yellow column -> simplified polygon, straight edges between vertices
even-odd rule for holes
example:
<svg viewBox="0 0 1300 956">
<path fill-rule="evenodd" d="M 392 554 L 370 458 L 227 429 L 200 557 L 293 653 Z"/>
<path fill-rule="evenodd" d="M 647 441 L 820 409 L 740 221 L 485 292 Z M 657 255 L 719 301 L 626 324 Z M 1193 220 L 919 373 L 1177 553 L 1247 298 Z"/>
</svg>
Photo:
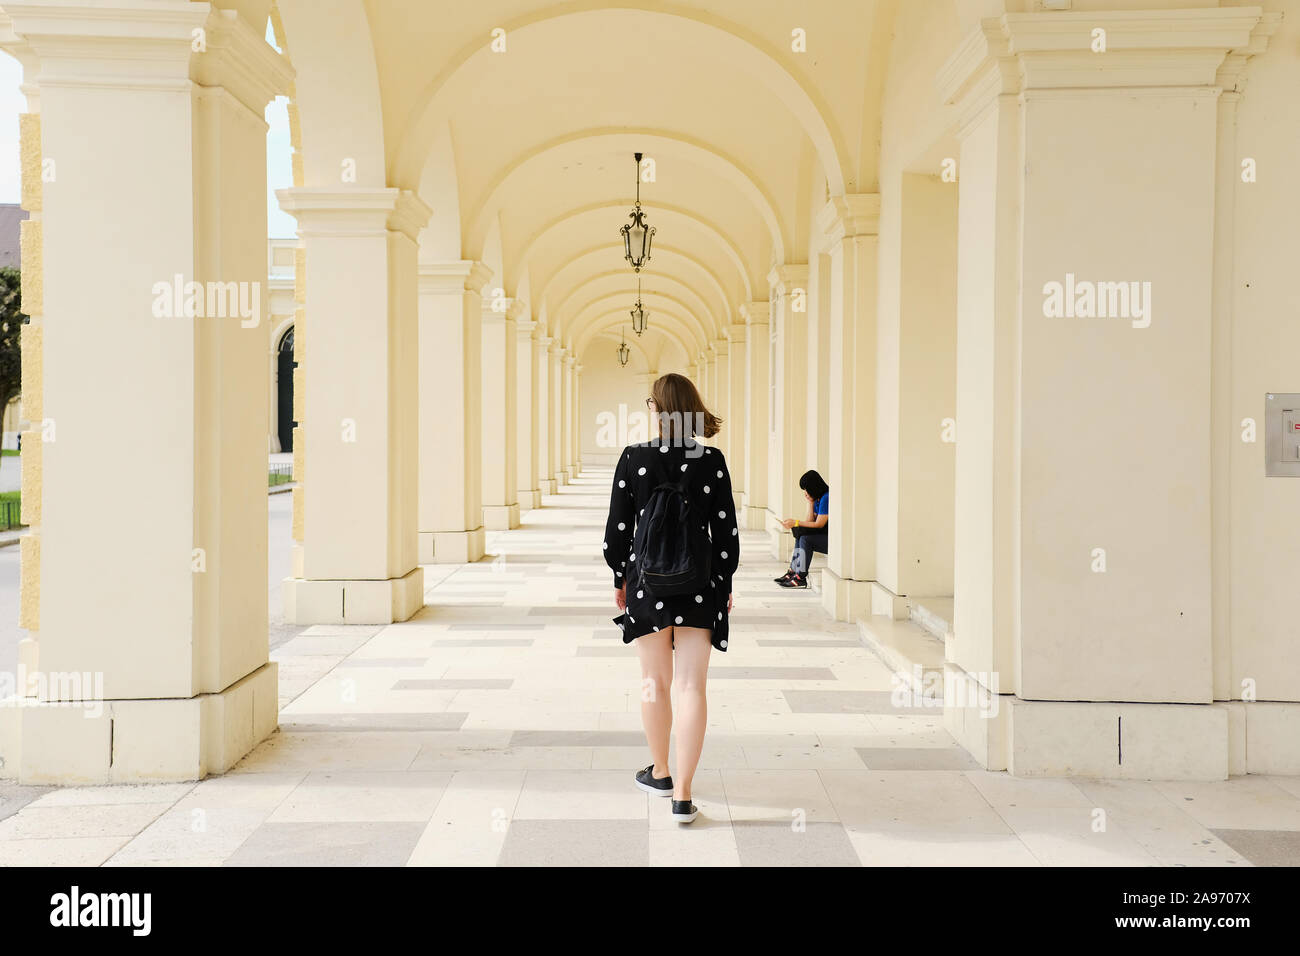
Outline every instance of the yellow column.
<svg viewBox="0 0 1300 956">
<path fill-rule="evenodd" d="M 26 783 L 88 784 L 193 778 L 225 770 L 276 727 L 276 667 L 268 662 L 266 564 L 266 410 L 265 106 L 292 74 L 258 29 L 208 4 L 120 2 L 111 9 L 54 3 L 6 8 L 25 63 L 38 68 L 41 89 L 39 147 L 30 120 L 24 120 L 26 203 L 45 162 L 54 184 L 39 196 L 39 217 L 24 229 L 24 306 L 40 320 L 28 344 L 28 381 L 40 429 L 24 442 L 24 508 L 35 525 L 23 546 L 23 617 L 36 639 L 21 652 L 20 707 L 0 706 L 0 772 Z M 113 544 L 112 560 L 98 560 L 87 536 L 102 526 L 105 501 L 140 501 L 148 513 Z M 206 52 L 191 49 L 196 30 L 206 38 Z"/>
<path fill-rule="evenodd" d="M 519 312 L 514 304 L 493 296 L 485 300 L 482 315 L 482 449 L 483 525 L 489 530 L 502 530 L 517 527 L 519 523 L 519 507 L 517 498 L 516 449 L 516 338 L 514 317 Z"/>
<path fill-rule="evenodd" d="M 1227 776 L 1239 731 L 1229 723 L 1229 708 L 1214 704 L 1212 645 L 1212 376 L 1220 67 L 1227 58 L 1259 53 L 1275 21 L 1253 8 L 1146 11 L 1141 32 L 1123 14 L 1088 11 L 984 22 L 941 77 L 961 124 L 957 306 L 957 421 L 954 627 L 947 658 L 962 681 L 986 689 L 994 677 L 1012 719 L 999 725 L 946 705 L 948 728 L 988 766 L 1029 774 L 1212 778 Z M 1254 740 L 1264 745 L 1290 718 L 1255 701 L 1236 713 L 1259 722 Z M 1087 38 L 1096 30 L 1110 38 L 1112 53 L 1091 52 Z M 1177 30 L 1177 49 L 1154 45 Z M 1106 57 L 1122 58 L 1123 69 L 1107 69 Z"/>
<path fill-rule="evenodd" d="M 734 504 L 738 515 L 743 515 L 743 496 L 746 485 L 747 445 L 747 429 L 745 412 L 747 373 L 747 346 L 746 327 L 742 321 L 728 325 L 728 376 L 730 388 L 729 420 L 723 427 L 730 432 L 728 458 L 729 468 L 732 480 Z"/>
<path fill-rule="evenodd" d="M 743 498 L 744 526 L 752 530 L 765 530 L 766 514 L 768 464 L 770 449 L 769 420 L 769 366 L 771 359 L 771 344 L 769 340 L 769 302 L 756 302 L 744 304 L 741 309 L 746 326 L 745 407 L 745 482 Z"/>
<path fill-rule="evenodd" d="M 831 312 L 830 333 L 830 474 L 826 476 L 832 500 L 827 569 L 822 576 L 824 608 L 838 620 L 853 620 L 870 611 L 871 583 L 875 576 L 876 476 L 875 445 L 876 423 L 876 283 L 879 195 L 857 194 L 833 198 L 819 214 L 819 224 L 829 243 Z"/>
<path fill-rule="evenodd" d="M 724 419 L 722 431 L 713 441 L 730 460 L 732 428 L 730 401 L 730 383 L 729 342 L 724 338 L 718 338 L 713 344 L 717 359 L 714 370 L 714 379 L 715 385 L 710 407 L 715 414 Z"/>
<path fill-rule="evenodd" d="M 516 303 L 520 312 L 515 320 L 516 340 L 516 448 L 517 494 L 521 513 L 540 506 L 541 493 L 537 479 L 538 445 L 537 407 L 533 377 L 536 363 L 533 351 L 533 336 L 538 324 L 531 320 L 523 303 Z"/>
<path fill-rule="evenodd" d="M 303 367 L 306 448 L 313 468 L 304 490 L 304 536 L 301 577 L 285 580 L 285 616 L 297 623 L 387 623 L 408 618 L 423 605 L 423 573 L 418 564 L 419 328 L 418 233 L 431 212 L 413 192 L 358 186 L 338 188 L 297 188 L 279 191 L 281 208 L 296 218 L 306 248 L 307 310 L 311 317 L 310 357 Z"/>
<path fill-rule="evenodd" d="M 550 349 L 554 340 L 545 334 L 539 325 L 532 348 L 535 371 L 534 387 L 537 431 L 537 443 L 536 482 L 541 494 L 556 494 L 553 464 L 552 437 L 554 426 L 554 416 L 551 401 L 551 374 Z"/>
<path fill-rule="evenodd" d="M 774 268 L 768 277 L 775 309 L 772 320 L 775 332 L 776 414 L 772 429 L 774 437 L 769 483 L 767 530 L 773 556 L 783 560 L 788 559 L 793 548 L 793 536 L 777 522 L 784 517 L 802 517 L 806 512 L 805 500 L 797 480 L 811 466 L 806 459 L 806 433 L 811 421 L 807 392 L 807 313 L 806 309 L 807 265 L 785 264 Z"/>
<path fill-rule="evenodd" d="M 568 483 L 568 477 L 565 472 L 564 455 L 564 413 L 563 356 L 564 350 L 557 337 L 552 339 L 547 351 L 549 367 L 548 378 L 548 428 L 551 451 L 550 458 L 553 479 L 557 488 Z"/>
<path fill-rule="evenodd" d="M 492 272 L 481 262 L 459 261 L 419 265 L 419 392 L 420 400 L 419 525 L 419 559 L 421 563 L 456 563 L 476 561 L 484 555 L 484 529 L 482 524 L 481 451 L 481 292 Z"/>
</svg>

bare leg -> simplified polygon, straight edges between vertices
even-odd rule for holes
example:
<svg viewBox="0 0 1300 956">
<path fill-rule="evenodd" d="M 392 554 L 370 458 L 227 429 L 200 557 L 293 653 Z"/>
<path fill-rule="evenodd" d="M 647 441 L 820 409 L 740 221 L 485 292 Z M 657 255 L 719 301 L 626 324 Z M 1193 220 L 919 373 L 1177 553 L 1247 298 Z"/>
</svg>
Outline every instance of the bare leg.
<svg viewBox="0 0 1300 956">
<path fill-rule="evenodd" d="M 668 752 L 672 718 L 672 708 L 670 690 L 673 677 L 672 627 L 661 631 L 639 636 L 635 641 L 640 658 L 642 675 L 641 692 L 641 712 L 644 731 L 653 761 L 653 777 L 660 778 L 669 776 Z"/>
<path fill-rule="evenodd" d="M 705 629 L 677 627 L 675 631 L 676 644 L 674 686 L 677 699 L 678 715 L 676 731 L 676 750 L 677 762 L 673 800 L 690 800 L 692 783 L 702 750 L 707 722 L 706 680 L 709 659 L 712 648 L 710 631 Z"/>
</svg>

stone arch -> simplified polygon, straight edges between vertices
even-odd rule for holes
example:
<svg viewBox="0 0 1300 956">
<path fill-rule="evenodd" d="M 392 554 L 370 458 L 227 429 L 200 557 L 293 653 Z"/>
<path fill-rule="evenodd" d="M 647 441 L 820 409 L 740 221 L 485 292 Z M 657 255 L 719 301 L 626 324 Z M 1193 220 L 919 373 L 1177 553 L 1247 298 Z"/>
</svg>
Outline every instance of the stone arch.
<svg viewBox="0 0 1300 956">
<path fill-rule="evenodd" d="M 729 63 L 734 68 L 760 77 L 771 92 L 790 110 L 816 149 L 826 173 L 832 195 L 843 195 L 849 184 L 843 171 L 850 168 L 849 151 L 827 118 L 831 113 L 817 89 L 793 75 L 780 61 L 770 43 L 739 26 L 707 12 L 681 5 L 659 2 L 627 2 L 615 4 L 596 0 L 575 0 L 545 9 L 529 12 L 500 24 L 510 37 L 527 32 L 530 27 L 557 20 L 615 11 L 674 19 L 674 30 L 690 31 L 709 40 L 719 60 Z M 391 161 L 391 181 L 409 188 L 419 181 L 428 149 L 440 119 L 439 95 L 450 79 L 477 58 L 493 55 L 482 40 L 464 46 L 422 90 L 403 127 Z"/>
<path fill-rule="evenodd" d="M 315 0 L 276 0 L 279 26 L 277 42 L 284 36 L 291 46 L 282 46 L 296 69 L 293 99 L 297 107 L 291 114 L 301 156 L 301 184 L 296 173 L 295 184 L 310 187 L 336 187 L 349 184 L 374 187 L 387 187 L 383 115 L 378 72 L 366 11 L 361 0 L 336 0 L 326 17 Z M 345 162 L 354 166 L 355 180 L 344 180 Z"/>
<path fill-rule="evenodd" d="M 741 281 L 743 289 L 740 300 L 749 302 L 753 297 L 753 283 L 739 250 L 734 243 L 718 225 L 691 210 L 657 202 L 656 210 L 689 219 L 714 237 L 720 250 L 734 268 Z M 626 202 L 603 200 L 579 207 L 564 215 L 555 218 L 538 228 L 525 242 L 518 270 L 520 277 L 526 275 L 533 251 L 544 244 L 549 233 L 573 219 L 590 214 L 616 210 L 626 211 Z M 725 301 L 727 296 L 721 282 L 715 279 L 714 286 L 720 297 Z"/>
<path fill-rule="evenodd" d="M 464 247 L 473 255 L 481 248 L 484 233 L 500 205 L 502 195 L 513 178 L 526 175 L 529 164 L 570 153 L 607 149 L 630 154 L 638 149 L 648 155 L 681 155 L 734 186 L 751 204 L 767 228 L 775 261 L 784 261 L 788 243 L 793 239 L 794 224 L 782 221 L 774 201 L 757 176 L 736 158 L 698 139 L 664 130 L 627 131 L 604 128 L 574 132 L 563 135 L 521 154 L 502 168 L 486 195 L 468 204 Z"/>
</svg>

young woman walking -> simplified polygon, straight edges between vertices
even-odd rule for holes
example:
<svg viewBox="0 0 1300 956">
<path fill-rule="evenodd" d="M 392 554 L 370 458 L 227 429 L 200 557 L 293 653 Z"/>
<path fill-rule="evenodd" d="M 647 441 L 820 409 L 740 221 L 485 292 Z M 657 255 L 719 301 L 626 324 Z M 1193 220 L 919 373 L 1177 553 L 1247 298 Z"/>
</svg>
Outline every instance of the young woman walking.
<svg viewBox="0 0 1300 956">
<path fill-rule="evenodd" d="M 654 381 L 647 403 L 658 438 L 623 449 L 616 468 L 604 541 L 605 560 L 614 574 L 615 602 L 625 613 L 615 619 L 623 630 L 623 643 L 637 643 L 642 675 L 642 720 L 653 763 L 635 775 L 635 784 L 647 792 L 672 799 L 672 818 L 689 824 L 699 812 L 691 800 L 692 780 L 701 755 L 707 719 L 706 678 L 711 650 L 727 651 L 733 575 L 738 565 L 739 541 L 730 477 L 722 452 L 697 441 L 717 435 L 723 422 L 706 409 L 695 385 L 683 375 L 667 374 Z M 643 569 L 672 563 L 697 569 L 698 577 L 671 586 L 658 586 L 665 577 Z M 649 523 L 653 514 L 660 513 L 668 494 L 690 522 Z M 674 715 L 671 688 L 676 698 L 676 775 L 669 774 L 668 751 Z M 666 539 L 679 551 L 695 550 L 695 555 L 663 553 Z M 688 550 L 680 545 L 690 537 L 698 546 Z M 638 536 L 638 523 L 648 522 Z"/>
</svg>

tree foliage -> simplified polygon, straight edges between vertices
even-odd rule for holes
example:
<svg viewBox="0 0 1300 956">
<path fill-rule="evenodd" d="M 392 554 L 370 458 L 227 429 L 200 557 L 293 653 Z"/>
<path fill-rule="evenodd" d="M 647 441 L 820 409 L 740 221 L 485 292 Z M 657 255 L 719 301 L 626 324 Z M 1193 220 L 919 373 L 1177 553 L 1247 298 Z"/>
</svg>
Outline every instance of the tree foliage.
<svg viewBox="0 0 1300 956">
<path fill-rule="evenodd" d="M 19 270 L 11 267 L 0 267 L 0 412 L 21 392 L 21 333 L 26 316 L 21 312 L 21 276 Z"/>
</svg>

